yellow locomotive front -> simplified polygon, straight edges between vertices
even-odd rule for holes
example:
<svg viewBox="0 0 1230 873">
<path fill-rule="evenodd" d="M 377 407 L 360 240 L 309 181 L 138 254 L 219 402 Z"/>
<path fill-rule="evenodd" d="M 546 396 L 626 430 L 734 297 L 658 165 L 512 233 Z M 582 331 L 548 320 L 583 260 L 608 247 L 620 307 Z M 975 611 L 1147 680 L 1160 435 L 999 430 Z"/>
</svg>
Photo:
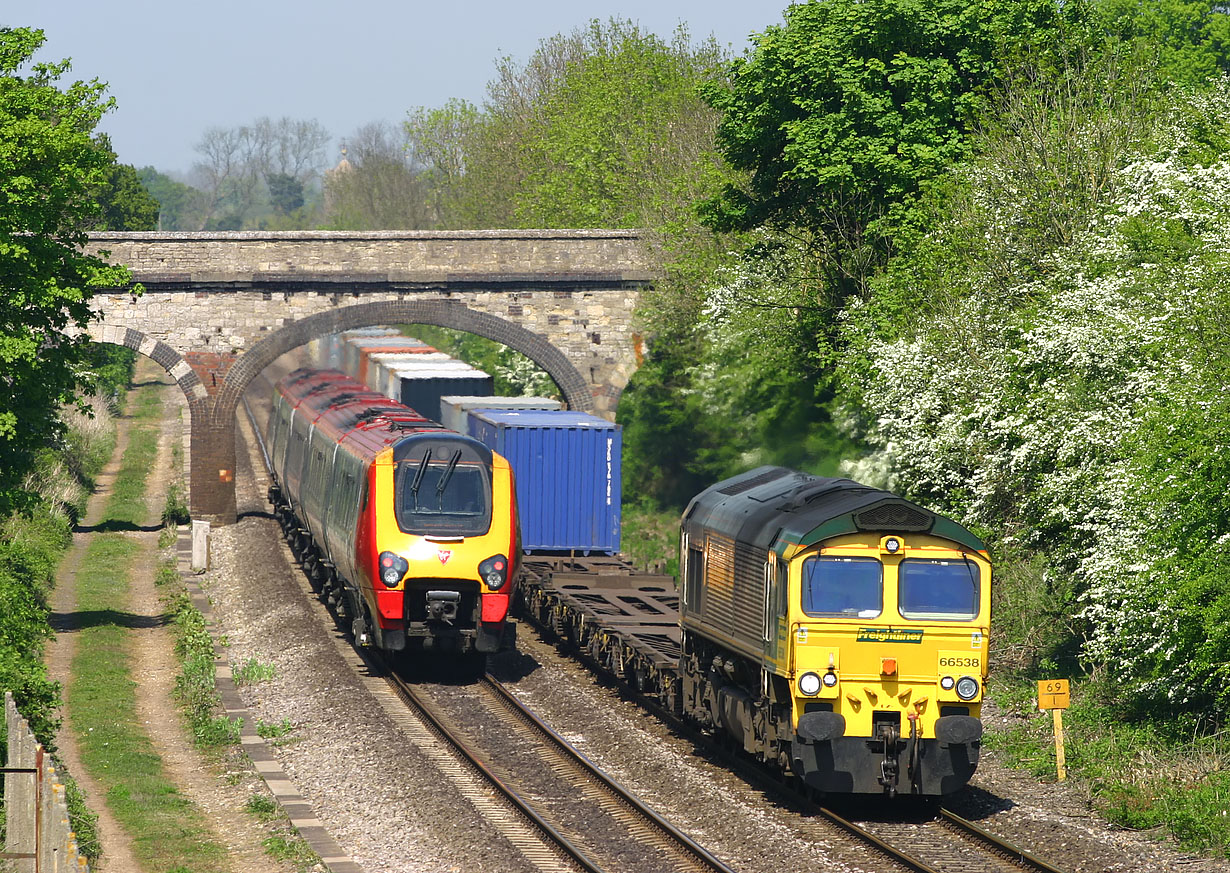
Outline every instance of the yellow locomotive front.
<svg viewBox="0 0 1230 873">
<path fill-rule="evenodd" d="M 991 568 L 984 554 L 947 539 L 917 533 L 881 535 L 857 533 L 826 540 L 817 547 L 799 548 L 790 559 L 790 596 L 787 616 L 789 659 L 774 666 L 792 677 L 792 714 L 797 738 L 792 749 L 792 767 L 816 787 L 828 792 L 949 793 L 967 783 L 976 766 L 981 727 L 979 719 L 986 674 Z"/>
<path fill-rule="evenodd" d="M 693 500 L 683 522 L 683 708 L 698 721 L 733 734 L 747 751 L 794 772 L 812 787 L 831 793 L 947 794 L 965 785 L 976 769 L 982 732 L 980 710 L 986 674 L 991 568 L 983 543 L 960 525 L 887 492 L 839 479 L 824 479 L 769 466 L 717 484 Z"/>
</svg>

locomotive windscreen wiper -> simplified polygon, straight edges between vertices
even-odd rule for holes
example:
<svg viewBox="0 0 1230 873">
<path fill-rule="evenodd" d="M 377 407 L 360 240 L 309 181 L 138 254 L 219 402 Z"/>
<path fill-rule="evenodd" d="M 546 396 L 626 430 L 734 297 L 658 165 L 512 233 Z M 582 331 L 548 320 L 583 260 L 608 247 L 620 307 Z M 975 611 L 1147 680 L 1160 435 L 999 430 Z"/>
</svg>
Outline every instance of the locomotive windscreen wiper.
<svg viewBox="0 0 1230 873">
<path fill-rule="evenodd" d="M 438 495 L 442 495 L 445 490 L 450 479 L 453 474 L 462 454 L 462 450 L 457 450 L 449 461 L 447 469 L 441 477 L 436 489 Z"/>
</svg>

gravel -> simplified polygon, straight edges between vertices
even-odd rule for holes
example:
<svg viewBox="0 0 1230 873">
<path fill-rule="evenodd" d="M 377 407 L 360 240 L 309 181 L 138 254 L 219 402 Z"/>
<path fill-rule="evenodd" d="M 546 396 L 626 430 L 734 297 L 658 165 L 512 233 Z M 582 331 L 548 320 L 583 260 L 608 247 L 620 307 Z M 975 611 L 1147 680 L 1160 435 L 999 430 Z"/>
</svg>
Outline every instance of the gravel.
<svg viewBox="0 0 1230 873">
<path fill-rule="evenodd" d="M 371 678 L 366 675 L 291 561 L 276 522 L 267 516 L 263 481 L 253 481 L 249 459 L 241 459 L 238 496 L 241 521 L 213 532 L 211 568 L 202 578 L 234 666 L 251 659 L 275 667 L 275 678 L 239 689 L 255 718 L 274 725 L 288 719 L 294 732 L 274 742 L 276 757 L 341 847 L 369 873 L 389 871 L 531 870 L 518 850 L 477 814 L 456 783 L 445 777 L 411 739 Z M 722 767 L 699 756 L 692 743 L 672 734 L 663 724 L 521 626 L 518 651 L 491 658 L 492 672 L 562 735 L 688 835 L 743 873 L 779 873 L 783 870 L 876 871 L 884 867 L 881 857 L 848 842 L 839 832 L 766 795 Z M 1091 814 L 1072 784 L 1044 784 L 1002 766 L 986 753 L 973 785 L 952 804 L 955 811 L 1039 854 L 1077 871 L 1230 871 L 1230 863 L 1189 857 L 1165 840 L 1115 829 Z"/>
</svg>

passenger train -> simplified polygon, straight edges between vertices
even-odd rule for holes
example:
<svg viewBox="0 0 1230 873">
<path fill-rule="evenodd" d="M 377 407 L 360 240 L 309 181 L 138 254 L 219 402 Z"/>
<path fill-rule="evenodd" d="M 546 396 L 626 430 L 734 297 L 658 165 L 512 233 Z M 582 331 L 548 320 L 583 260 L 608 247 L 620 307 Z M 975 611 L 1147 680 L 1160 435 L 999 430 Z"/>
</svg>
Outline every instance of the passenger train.
<svg viewBox="0 0 1230 873">
<path fill-rule="evenodd" d="M 356 643 L 391 652 L 454 651 L 477 663 L 513 640 L 507 613 L 517 584 L 521 552 L 513 475 L 507 461 L 474 439 L 450 431 L 334 370 L 299 369 L 285 376 L 275 387 L 266 438 L 272 470 L 270 501 L 314 587 L 352 628 Z"/>
</svg>

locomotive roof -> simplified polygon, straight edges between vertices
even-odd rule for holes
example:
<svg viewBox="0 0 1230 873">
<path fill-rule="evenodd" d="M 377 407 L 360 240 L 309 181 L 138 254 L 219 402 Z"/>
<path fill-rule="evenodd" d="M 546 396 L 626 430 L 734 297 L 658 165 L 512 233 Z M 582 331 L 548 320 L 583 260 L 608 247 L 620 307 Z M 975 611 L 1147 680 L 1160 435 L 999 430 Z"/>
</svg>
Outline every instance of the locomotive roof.
<svg viewBox="0 0 1230 873">
<path fill-rule="evenodd" d="M 777 466 L 764 466 L 719 482 L 692 499 L 684 515 L 684 530 L 693 535 L 702 526 L 763 550 L 772 547 L 779 556 L 789 544 L 807 546 L 835 536 L 860 531 L 891 533 L 927 532 L 981 552 L 987 549 L 982 540 L 956 522 L 885 490 L 865 486 L 848 479 L 819 477 Z"/>
</svg>

